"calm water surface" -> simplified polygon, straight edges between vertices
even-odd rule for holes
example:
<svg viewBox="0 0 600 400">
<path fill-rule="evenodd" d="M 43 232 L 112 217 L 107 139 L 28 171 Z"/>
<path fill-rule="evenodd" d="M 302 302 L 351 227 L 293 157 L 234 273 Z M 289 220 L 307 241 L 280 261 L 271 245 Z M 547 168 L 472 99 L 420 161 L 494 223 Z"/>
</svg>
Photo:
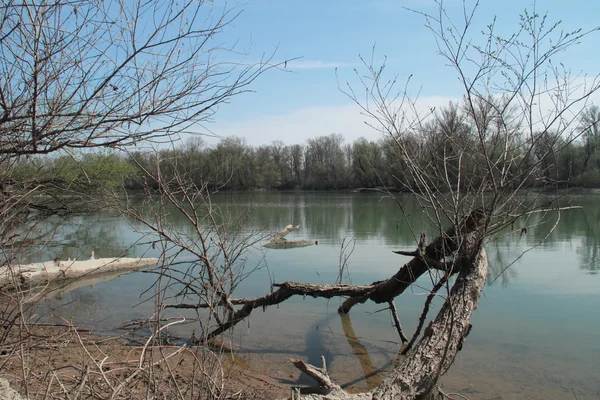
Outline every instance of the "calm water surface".
<svg viewBox="0 0 600 400">
<path fill-rule="evenodd" d="M 472 322 L 473 329 L 455 363 L 443 381 L 446 391 L 460 393 L 471 399 L 565 399 L 600 399 L 600 200 L 599 195 L 573 196 L 569 201 L 585 208 L 562 213 L 559 225 L 543 244 L 538 245 L 556 220 L 544 224 L 540 215 L 531 216 L 528 224 L 541 223 L 524 236 L 509 234 L 486 245 L 490 261 L 490 278 Z M 396 202 L 376 194 L 326 193 L 237 193 L 215 195 L 212 202 L 224 208 L 235 208 L 249 212 L 250 220 L 245 229 L 276 231 L 289 224 L 299 224 L 303 227 L 287 238 L 319 240 L 318 246 L 286 250 L 256 250 L 248 255 L 248 265 L 253 266 L 264 256 L 268 268 L 262 268 L 243 282 L 236 294 L 241 297 L 265 294 L 270 290 L 269 275 L 276 281 L 294 280 L 318 283 L 332 283 L 336 280 L 342 241 L 355 240 L 355 247 L 348 264 L 351 283 L 364 284 L 391 276 L 408 258 L 392 254 L 392 250 L 414 248 L 415 240 L 411 229 L 434 233 L 409 196 L 398 198 L 410 215 L 408 222 L 404 219 Z M 297 297 L 264 312 L 256 310 L 248 321 L 240 324 L 228 336 L 257 369 L 285 382 L 309 382 L 293 369 L 287 359 L 296 357 L 319 365 L 320 355 L 325 355 L 334 378 L 354 390 L 362 390 L 377 384 L 398 359 L 399 339 L 392 326 L 389 313 L 380 305 L 368 304 L 356 306 L 348 318 L 341 318 L 336 311 L 340 301 Z M 143 302 L 153 291 L 145 292 L 155 280 L 151 274 L 136 273 L 82 288 L 47 301 L 45 305 L 53 316 L 71 318 L 76 322 L 110 334 L 123 321 L 152 315 L 153 302 Z M 148 245 L 130 246 L 140 238 L 128 222 L 117 216 L 97 215 L 92 217 L 71 219 L 48 247 L 49 254 L 82 258 L 94 249 L 98 257 L 112 257 L 120 254 L 158 256 Z M 395 300 L 407 336 L 414 331 L 430 282 L 429 277 L 423 277 L 413 288 Z M 181 329 L 178 333 L 184 335 L 191 333 L 192 326 Z M 526 250 L 525 254 L 504 272 L 507 266 Z M 434 316 L 439 308 L 438 303 L 429 315 Z M 174 216 L 173 225 L 184 224 Z"/>
</svg>

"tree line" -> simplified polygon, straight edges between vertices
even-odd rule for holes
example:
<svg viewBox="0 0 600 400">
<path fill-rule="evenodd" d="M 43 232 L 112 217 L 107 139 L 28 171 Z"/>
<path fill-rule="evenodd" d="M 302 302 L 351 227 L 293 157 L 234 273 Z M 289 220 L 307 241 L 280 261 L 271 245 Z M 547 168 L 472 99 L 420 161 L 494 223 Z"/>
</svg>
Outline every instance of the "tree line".
<svg viewBox="0 0 600 400">
<path fill-rule="evenodd" d="M 461 170 L 472 167 L 466 164 L 473 161 L 473 154 L 463 158 L 458 149 L 477 148 L 474 122 L 474 118 L 456 102 L 434 113 L 418 128 L 398 136 L 387 136 L 375 142 L 360 138 L 348 144 L 340 133 L 308 139 L 304 144 L 287 145 L 280 141 L 255 147 L 248 145 L 242 137 L 226 137 L 211 147 L 199 136 L 192 137 L 178 147 L 150 152 L 135 151 L 124 153 L 109 152 L 83 154 L 79 156 L 65 155 L 49 158 L 23 160 L 15 167 L 13 179 L 26 179 L 34 176 L 53 180 L 70 186 L 77 185 L 116 188 L 139 189 L 146 187 L 157 189 L 160 181 L 169 182 L 177 176 L 184 177 L 199 187 L 206 185 L 222 190 L 270 189 L 275 190 L 303 189 L 308 190 L 347 189 L 384 187 L 400 190 L 416 189 L 417 184 L 402 164 L 398 148 L 409 149 L 422 164 L 435 170 L 439 179 L 454 186 L 458 185 Z M 526 152 L 513 151 L 514 160 L 508 163 L 511 176 L 517 176 L 535 165 L 540 173 L 522 177 L 518 182 L 527 187 L 557 185 L 561 187 L 600 187 L 600 108 L 592 104 L 580 116 L 570 140 L 546 130 L 532 136 L 513 132 L 518 139 L 510 144 L 534 150 Z M 504 153 L 505 144 L 494 131 L 512 129 L 505 126 L 496 126 L 492 113 L 481 103 L 480 112 L 488 114 L 485 130 L 489 132 L 485 145 L 489 157 Z"/>
</svg>

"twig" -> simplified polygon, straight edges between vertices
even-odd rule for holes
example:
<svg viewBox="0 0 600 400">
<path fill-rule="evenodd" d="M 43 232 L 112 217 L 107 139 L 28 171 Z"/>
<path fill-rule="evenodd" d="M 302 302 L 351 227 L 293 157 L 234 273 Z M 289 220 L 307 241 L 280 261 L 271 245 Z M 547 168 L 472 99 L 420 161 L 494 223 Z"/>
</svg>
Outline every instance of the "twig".
<svg viewBox="0 0 600 400">
<path fill-rule="evenodd" d="M 82 391 L 86 384 L 89 376 L 90 370 L 90 368 L 88 364 L 85 371 L 81 374 L 84 376 L 82 376 L 80 384 L 74 395 L 74 400 L 77 400 Z M 104 375 L 103 372 L 102 375 Z"/>
<path fill-rule="evenodd" d="M 390 310 L 394 321 L 394 325 L 396 328 L 398 332 L 401 339 L 402 343 L 406 343 L 408 340 L 404 334 L 401 326 L 400 322 L 395 305 L 395 303 L 393 299 L 392 298 L 389 302 Z"/>
</svg>

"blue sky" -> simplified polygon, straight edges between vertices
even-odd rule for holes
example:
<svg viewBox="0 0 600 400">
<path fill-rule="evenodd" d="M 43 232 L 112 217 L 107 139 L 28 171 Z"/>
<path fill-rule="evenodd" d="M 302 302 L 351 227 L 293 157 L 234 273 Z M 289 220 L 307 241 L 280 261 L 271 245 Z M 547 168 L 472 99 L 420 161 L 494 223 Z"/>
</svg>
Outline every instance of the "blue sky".
<svg viewBox="0 0 600 400">
<path fill-rule="evenodd" d="M 220 107 L 212 123 L 206 124 L 202 132 L 211 132 L 222 137 L 234 135 L 242 137 L 251 145 L 267 144 L 279 139 L 288 144 L 303 143 L 308 138 L 340 132 L 350 142 L 361 136 L 371 139 L 378 139 L 380 135 L 366 125 L 358 107 L 338 90 L 335 69 L 341 82 L 359 83 L 353 69 L 362 67 L 359 55 L 369 58 L 374 45 L 376 62 L 387 56 L 387 72 L 397 74 L 402 82 L 412 73 L 412 90 L 419 90 L 423 107 L 444 105 L 462 95 L 455 73 L 437 53 L 435 40 L 425 26 L 423 17 L 405 9 L 406 7 L 430 13 L 437 11 L 433 0 L 323 0 L 319 1 L 251 0 L 247 2 L 213 0 L 214 7 L 237 8 L 243 12 L 224 31 L 218 40 L 228 44 L 237 43 L 237 50 L 245 54 L 246 62 L 257 60 L 264 54 L 274 54 L 274 61 L 302 57 L 296 61 L 290 62 L 285 70 L 271 70 L 255 81 L 251 88 L 255 93 L 243 94 Z M 562 29 L 566 31 L 581 27 L 586 31 L 600 24 L 600 0 L 539 0 L 534 4 L 538 13 L 548 12 L 550 22 L 562 20 Z M 524 9 L 533 7 L 533 1 L 506 0 L 500 1 L 482 0 L 474 20 L 473 38 L 478 40 L 482 29 L 495 17 L 501 33 L 513 32 L 518 25 L 519 15 Z M 583 71 L 596 76 L 600 70 L 600 35 L 598 31 L 556 61 L 563 61 L 575 72 Z M 461 18 L 463 1 L 448 0 L 443 2 L 451 16 Z"/>
</svg>

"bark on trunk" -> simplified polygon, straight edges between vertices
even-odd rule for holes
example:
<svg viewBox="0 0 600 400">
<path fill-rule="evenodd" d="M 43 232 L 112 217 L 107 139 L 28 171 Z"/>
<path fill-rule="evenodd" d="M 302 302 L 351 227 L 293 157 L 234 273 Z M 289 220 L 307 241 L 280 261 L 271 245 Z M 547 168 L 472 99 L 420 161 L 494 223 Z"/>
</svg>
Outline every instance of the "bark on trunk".
<svg viewBox="0 0 600 400">
<path fill-rule="evenodd" d="M 426 328 L 423 336 L 413 350 L 409 352 L 405 360 L 392 373 L 373 393 L 373 399 L 414 399 L 435 398 L 435 386 L 439 377 L 446 372 L 453 362 L 458 351 L 462 350 L 462 345 L 471 328 L 470 319 L 477 306 L 481 292 L 486 281 L 488 266 L 486 251 L 482 248 L 471 268 L 465 268 L 459 274 L 448 299 L 433 322 Z"/>
</svg>

